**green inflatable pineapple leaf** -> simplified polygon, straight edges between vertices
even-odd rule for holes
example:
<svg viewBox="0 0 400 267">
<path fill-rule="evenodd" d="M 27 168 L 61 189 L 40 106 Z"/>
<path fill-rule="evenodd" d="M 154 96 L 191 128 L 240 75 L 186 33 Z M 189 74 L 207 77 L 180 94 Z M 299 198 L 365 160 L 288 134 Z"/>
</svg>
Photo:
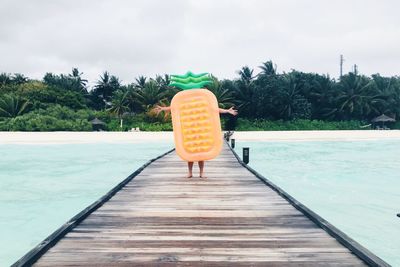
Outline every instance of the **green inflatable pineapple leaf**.
<svg viewBox="0 0 400 267">
<path fill-rule="evenodd" d="M 177 87 L 182 89 L 185 90 L 197 88 L 201 88 L 208 84 L 212 83 L 212 79 L 208 73 L 205 73 L 195 74 L 189 71 L 186 74 L 182 75 L 171 75 L 170 78 L 171 81 L 169 85 Z"/>
</svg>

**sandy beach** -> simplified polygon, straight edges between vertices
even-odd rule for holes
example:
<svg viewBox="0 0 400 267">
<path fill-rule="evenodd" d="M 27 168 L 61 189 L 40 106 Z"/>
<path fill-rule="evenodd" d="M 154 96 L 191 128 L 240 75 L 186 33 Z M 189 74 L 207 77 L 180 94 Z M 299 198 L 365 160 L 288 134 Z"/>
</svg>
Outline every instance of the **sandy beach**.
<svg viewBox="0 0 400 267">
<path fill-rule="evenodd" d="M 383 131 L 375 130 L 338 130 L 336 131 L 251 131 L 235 132 L 232 137 L 238 140 L 247 141 L 346 141 L 369 140 L 399 139 L 400 139 L 400 130 L 381 130 Z"/>
<path fill-rule="evenodd" d="M 173 132 L 0 132 L 0 144 L 57 144 L 102 143 L 126 143 L 149 142 L 158 142 L 162 141 L 169 142 L 173 142 Z M 381 131 L 375 130 L 361 130 L 359 131 L 251 131 L 235 132 L 232 137 L 239 141 L 346 141 L 369 140 L 400 139 L 400 130 Z"/>
</svg>

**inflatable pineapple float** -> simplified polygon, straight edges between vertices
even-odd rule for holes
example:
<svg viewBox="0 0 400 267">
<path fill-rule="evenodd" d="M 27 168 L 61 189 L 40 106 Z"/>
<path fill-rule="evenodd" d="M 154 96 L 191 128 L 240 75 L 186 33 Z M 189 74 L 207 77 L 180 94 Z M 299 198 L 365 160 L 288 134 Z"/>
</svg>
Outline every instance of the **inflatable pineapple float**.
<svg viewBox="0 0 400 267">
<path fill-rule="evenodd" d="M 216 157 L 220 153 L 222 146 L 222 137 L 219 113 L 219 109 L 217 100 L 214 94 L 209 90 L 202 88 L 207 84 L 211 83 L 211 78 L 208 73 L 196 74 L 188 72 L 184 75 L 171 75 L 171 81 L 170 85 L 178 87 L 184 90 L 175 95 L 171 102 L 171 111 L 174 135 L 174 139 L 177 153 L 183 160 L 191 162 L 209 160 Z"/>
</svg>

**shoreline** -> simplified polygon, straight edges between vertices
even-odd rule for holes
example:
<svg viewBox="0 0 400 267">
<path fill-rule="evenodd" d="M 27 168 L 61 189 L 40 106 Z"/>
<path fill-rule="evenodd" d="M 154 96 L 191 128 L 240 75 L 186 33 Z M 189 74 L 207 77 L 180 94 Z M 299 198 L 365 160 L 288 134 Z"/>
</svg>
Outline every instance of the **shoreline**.
<svg viewBox="0 0 400 267">
<path fill-rule="evenodd" d="M 241 141 L 261 141 L 265 142 L 272 141 L 345 141 L 355 141 L 378 140 L 391 140 L 396 139 L 400 140 L 400 130 L 321 130 L 319 131 L 312 130 L 308 131 L 264 131 L 260 132 L 256 131 L 251 131 L 235 132 L 232 137 Z"/>
<path fill-rule="evenodd" d="M 73 144 L 96 143 L 129 143 L 152 142 L 169 142 L 173 143 L 173 132 L 0 132 L 0 145 L 9 144 Z M 239 141 L 332 141 L 353 141 L 376 140 L 391 140 L 396 139 L 400 140 L 400 130 L 331 130 L 329 131 L 236 131 L 232 137 Z"/>
</svg>

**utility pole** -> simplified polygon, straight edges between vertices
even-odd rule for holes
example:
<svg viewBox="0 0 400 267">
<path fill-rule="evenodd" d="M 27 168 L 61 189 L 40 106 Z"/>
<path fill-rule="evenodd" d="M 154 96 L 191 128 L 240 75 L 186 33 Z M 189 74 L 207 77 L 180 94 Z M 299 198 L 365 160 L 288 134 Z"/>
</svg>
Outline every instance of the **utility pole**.
<svg viewBox="0 0 400 267">
<path fill-rule="evenodd" d="M 344 59 L 343 55 L 340 55 L 340 78 L 342 78 L 343 72 L 343 65 Z"/>
<path fill-rule="evenodd" d="M 357 75 L 358 73 L 358 68 L 357 64 L 354 64 L 354 74 Z"/>
</svg>

